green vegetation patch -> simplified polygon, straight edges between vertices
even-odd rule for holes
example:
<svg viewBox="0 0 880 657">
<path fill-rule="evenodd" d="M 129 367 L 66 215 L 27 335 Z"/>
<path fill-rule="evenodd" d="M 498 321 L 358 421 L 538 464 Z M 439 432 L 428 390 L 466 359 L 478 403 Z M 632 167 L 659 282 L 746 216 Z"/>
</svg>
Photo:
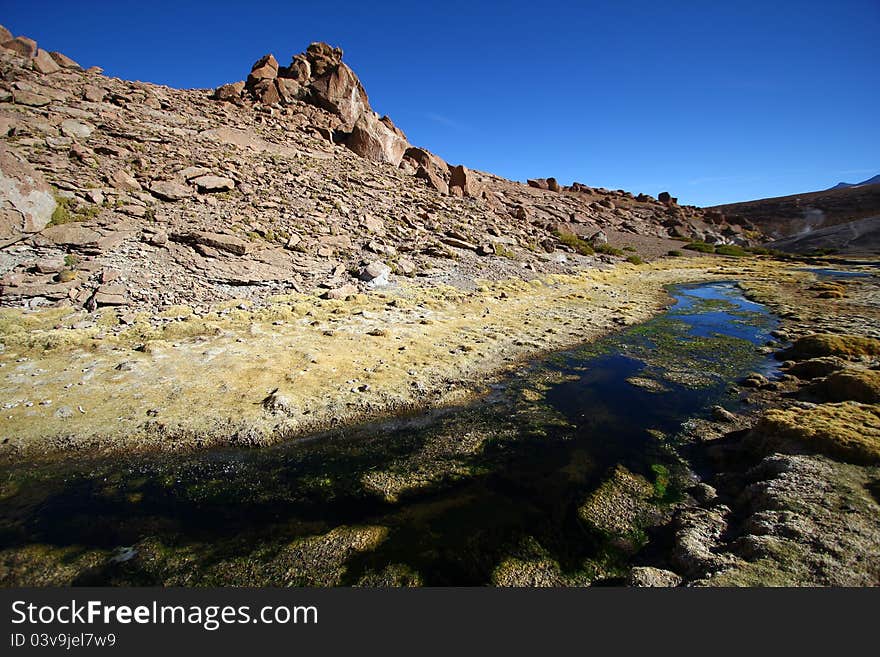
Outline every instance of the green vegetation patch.
<svg viewBox="0 0 880 657">
<path fill-rule="evenodd" d="M 571 233 L 565 233 L 557 232 L 556 234 L 561 243 L 572 248 L 581 255 L 593 255 L 595 252 L 594 248 L 586 241 Z"/>
</svg>

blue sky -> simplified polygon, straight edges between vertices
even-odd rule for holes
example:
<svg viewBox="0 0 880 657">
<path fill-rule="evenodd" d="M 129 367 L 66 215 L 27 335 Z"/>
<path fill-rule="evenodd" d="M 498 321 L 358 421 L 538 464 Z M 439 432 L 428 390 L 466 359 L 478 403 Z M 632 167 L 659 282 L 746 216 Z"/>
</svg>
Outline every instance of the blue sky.
<svg viewBox="0 0 880 657">
<path fill-rule="evenodd" d="M 364 83 L 375 110 L 389 114 L 414 144 L 425 146 L 450 161 L 512 178 L 545 177 L 654 194 L 667 189 L 682 202 L 704 205 L 822 189 L 841 181 L 858 181 L 880 173 L 880 2 L 874 0 L 823 2 L 574 2 L 570 3 L 500 2 L 296 2 L 152 1 L 0 0 L 0 21 L 16 34 L 29 35 L 49 50 L 60 50 L 85 65 L 101 65 L 107 75 L 184 87 L 209 87 L 244 78 L 255 59 L 270 51 L 284 64 L 314 40 L 323 40 L 345 49 L 345 58 Z"/>
</svg>

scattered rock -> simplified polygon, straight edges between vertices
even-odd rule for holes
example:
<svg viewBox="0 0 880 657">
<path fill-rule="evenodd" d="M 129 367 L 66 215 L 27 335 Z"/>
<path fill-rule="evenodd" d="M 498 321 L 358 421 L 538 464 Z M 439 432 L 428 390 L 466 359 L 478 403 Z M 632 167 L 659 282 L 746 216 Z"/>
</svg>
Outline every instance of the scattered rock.
<svg viewBox="0 0 880 657">
<path fill-rule="evenodd" d="M 191 180 L 195 184 L 200 192 L 208 193 L 229 191 L 235 188 L 235 184 L 232 179 L 213 175 L 202 175 Z"/>
<path fill-rule="evenodd" d="M 345 300 L 358 294 L 358 288 L 352 284 L 347 284 L 337 288 L 331 289 L 324 293 L 324 298 L 334 300 Z"/>
<path fill-rule="evenodd" d="M 153 195 L 162 200 L 172 202 L 185 199 L 193 195 L 193 191 L 191 187 L 172 181 L 156 181 L 150 186 L 149 190 Z"/>
<path fill-rule="evenodd" d="M 254 250 L 254 245 L 248 241 L 231 235 L 196 231 L 191 232 L 172 234 L 171 239 L 178 242 L 203 245 L 240 256 L 246 255 Z"/>
</svg>

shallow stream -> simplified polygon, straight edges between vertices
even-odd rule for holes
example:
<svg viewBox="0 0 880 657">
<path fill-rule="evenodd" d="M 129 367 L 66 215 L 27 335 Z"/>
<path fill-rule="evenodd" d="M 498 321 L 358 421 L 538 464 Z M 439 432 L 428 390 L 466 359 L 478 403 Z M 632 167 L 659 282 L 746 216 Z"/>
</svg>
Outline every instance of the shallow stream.
<svg viewBox="0 0 880 657">
<path fill-rule="evenodd" d="M 703 283 L 669 288 L 675 303 L 659 317 L 571 351 L 556 353 L 526 365 L 496 385 L 485 399 L 466 407 L 328 434 L 319 438 L 260 449 L 224 449 L 194 454 L 84 459 L 75 455 L 62 463 L 8 467 L 0 473 L 0 584 L 338 585 L 369 584 L 481 585 L 496 582 L 600 583 L 613 581 L 649 542 L 649 535 L 637 527 L 622 533 L 585 521 L 584 504 L 606 489 L 614 471 L 621 466 L 652 491 L 644 501 L 661 514 L 678 498 L 676 437 L 684 421 L 705 414 L 713 404 L 734 405 L 729 384 L 750 371 L 772 372 L 773 362 L 761 349 L 778 323 L 764 306 L 747 301 L 733 283 Z M 617 513 L 612 493 L 608 513 Z"/>
</svg>

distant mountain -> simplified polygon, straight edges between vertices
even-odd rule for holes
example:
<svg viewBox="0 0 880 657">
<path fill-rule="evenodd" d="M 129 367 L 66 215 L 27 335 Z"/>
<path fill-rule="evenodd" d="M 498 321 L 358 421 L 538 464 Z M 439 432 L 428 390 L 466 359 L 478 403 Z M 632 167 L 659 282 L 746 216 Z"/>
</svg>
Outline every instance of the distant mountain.
<svg viewBox="0 0 880 657">
<path fill-rule="evenodd" d="M 838 189 L 845 188 L 858 187 L 868 185 L 880 184 L 880 175 L 875 175 L 875 176 L 864 181 L 857 183 L 851 183 L 841 182 L 829 189 Z"/>
<path fill-rule="evenodd" d="M 843 184 L 829 190 L 727 204 L 706 209 L 717 213 L 730 223 L 751 224 L 766 235 L 779 239 L 863 219 L 880 216 L 880 176 L 856 185 Z"/>
</svg>

